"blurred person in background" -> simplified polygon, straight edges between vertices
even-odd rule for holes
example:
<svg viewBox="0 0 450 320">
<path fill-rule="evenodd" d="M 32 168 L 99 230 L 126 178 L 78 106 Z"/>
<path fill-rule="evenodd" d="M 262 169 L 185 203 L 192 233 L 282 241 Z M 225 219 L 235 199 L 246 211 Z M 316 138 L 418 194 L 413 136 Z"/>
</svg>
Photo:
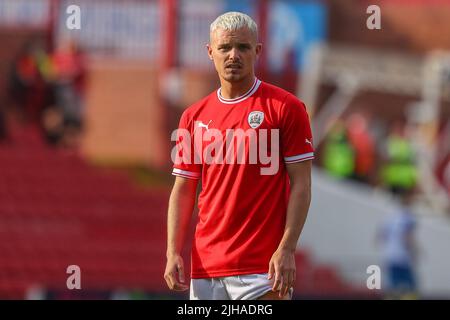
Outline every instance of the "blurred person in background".
<svg viewBox="0 0 450 320">
<path fill-rule="evenodd" d="M 346 127 L 344 122 L 338 118 L 327 135 L 324 142 L 324 147 L 322 157 L 322 164 L 326 172 L 333 177 L 341 179 L 350 178 L 354 176 L 355 172 L 355 151 L 349 140 Z"/>
<path fill-rule="evenodd" d="M 396 121 L 393 125 L 389 134 L 386 139 L 382 156 L 384 157 L 380 172 L 381 183 L 395 195 L 401 195 L 410 193 L 416 187 L 418 176 L 418 170 L 416 166 L 415 152 L 412 145 L 406 135 L 405 125 L 403 123 Z"/>
<path fill-rule="evenodd" d="M 46 93 L 45 86 L 45 78 L 48 66 L 46 53 L 42 43 L 36 40 L 30 40 L 24 44 L 13 61 L 9 76 L 8 82 L 9 92 L 11 99 L 17 108 L 19 118 L 22 122 L 35 123 L 39 123 L 39 114 L 45 103 L 45 97 Z"/>
<path fill-rule="evenodd" d="M 202 180 L 202 189 L 198 200 L 199 214 L 191 257 L 191 276 L 190 299 L 291 299 L 296 276 L 295 257 L 297 242 L 306 219 L 311 197 L 311 163 L 314 155 L 310 125 L 305 105 L 294 96 L 286 91 L 257 79 L 254 72 L 254 66 L 263 46 L 257 42 L 257 24 L 247 15 L 235 12 L 229 12 L 217 18 L 210 26 L 210 42 L 207 46 L 209 58 L 213 61 L 221 83 L 220 88 L 186 110 L 181 117 L 179 128 L 187 130 L 192 138 L 198 130 L 206 132 L 214 128 L 223 132 L 229 129 L 248 130 L 258 128 L 279 130 L 280 150 L 271 149 L 280 157 L 280 164 L 275 173 L 268 175 L 261 174 L 262 164 L 207 163 L 195 164 L 186 160 L 174 165 L 173 174 L 177 176 L 169 199 L 167 261 L 164 277 L 171 290 L 186 290 L 190 287 L 185 284 L 184 263 L 181 254 L 194 206 L 198 181 Z M 250 148 L 246 142 L 245 147 L 247 156 Z M 183 139 L 186 148 L 190 149 L 189 143 Z"/>
<path fill-rule="evenodd" d="M 415 236 L 415 232 L 417 228 L 417 222 L 415 216 L 411 211 L 411 207 L 414 193 L 410 192 L 402 195 L 400 208 L 388 215 L 379 230 L 377 235 L 379 244 L 381 245 L 384 268 L 388 281 L 387 294 L 387 298 L 398 299 L 413 299 L 417 298 L 417 283 L 415 267 L 418 259 L 418 248 Z"/>
<path fill-rule="evenodd" d="M 14 61 L 10 74 L 9 83 L 10 94 L 19 111 L 19 117 L 27 123 L 36 124 L 43 130 L 44 138 L 48 144 L 55 146 L 62 145 L 75 145 L 74 139 L 81 124 L 80 116 L 78 112 L 81 99 L 77 99 L 75 91 L 82 87 L 79 83 L 84 71 L 80 62 L 70 54 L 65 54 L 66 51 L 47 52 L 42 42 L 38 40 L 31 40 L 22 47 Z"/>
<path fill-rule="evenodd" d="M 348 138 L 354 153 L 354 174 L 353 178 L 359 181 L 369 183 L 371 180 L 375 164 L 375 145 L 374 140 L 369 129 L 367 116 L 365 114 L 356 112 L 351 114 L 346 122 Z"/>
<path fill-rule="evenodd" d="M 82 127 L 83 111 L 84 106 L 85 82 L 86 69 L 84 56 L 75 41 L 63 41 L 51 55 L 52 73 L 51 80 L 54 92 L 55 101 L 55 105 L 50 106 L 51 110 L 43 115 L 46 117 L 51 117 L 51 120 L 43 119 L 44 123 L 53 122 L 56 113 L 60 113 L 63 119 L 63 132 L 61 138 L 62 145 L 68 147 L 77 147 Z M 52 126 L 53 133 L 55 126 Z"/>
</svg>

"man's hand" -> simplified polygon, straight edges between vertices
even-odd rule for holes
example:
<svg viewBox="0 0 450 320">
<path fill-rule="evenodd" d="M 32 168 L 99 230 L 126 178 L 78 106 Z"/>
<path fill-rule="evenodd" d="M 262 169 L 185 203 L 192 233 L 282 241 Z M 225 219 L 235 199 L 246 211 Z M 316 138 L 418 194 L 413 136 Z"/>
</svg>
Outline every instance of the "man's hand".
<svg viewBox="0 0 450 320">
<path fill-rule="evenodd" d="M 289 289 L 294 285 L 296 277 L 295 255 L 295 251 L 288 250 L 282 249 L 278 249 L 273 255 L 269 263 L 269 269 L 268 280 L 272 279 L 275 274 L 275 280 L 271 291 L 279 291 L 279 297 L 282 298 L 287 294 Z"/>
<path fill-rule="evenodd" d="M 284 233 L 277 250 L 274 253 L 269 263 L 269 280 L 275 275 L 275 280 L 273 286 L 272 291 L 279 291 L 280 298 L 283 298 L 294 284 L 296 277 L 295 252 L 300 234 L 303 228 L 307 215 L 311 198 L 311 160 L 301 162 L 288 164 L 286 166 L 290 178 L 291 190 L 289 200 Z"/>
<path fill-rule="evenodd" d="M 193 211 L 195 202 L 198 180 L 189 179 L 177 176 L 169 199 L 168 215 L 167 220 L 167 248 L 166 252 L 167 260 L 164 277 L 170 290 L 183 291 L 188 290 L 188 286 L 184 284 L 185 280 L 185 273 L 183 260 L 179 253 L 182 251 L 184 241 L 189 228 L 189 224 Z"/>
<path fill-rule="evenodd" d="M 171 290 L 180 291 L 186 291 L 189 287 L 184 284 L 185 280 L 184 265 L 182 257 L 179 255 L 172 255 L 167 258 L 166 271 L 165 269 L 164 278 L 168 286 Z"/>
</svg>

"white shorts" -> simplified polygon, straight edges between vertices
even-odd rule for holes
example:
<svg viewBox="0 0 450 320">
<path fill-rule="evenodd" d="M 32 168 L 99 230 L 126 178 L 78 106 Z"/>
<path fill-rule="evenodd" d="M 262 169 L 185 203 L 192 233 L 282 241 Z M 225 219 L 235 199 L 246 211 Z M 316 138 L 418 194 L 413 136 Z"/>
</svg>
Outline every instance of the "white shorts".
<svg viewBox="0 0 450 320">
<path fill-rule="evenodd" d="M 274 279 L 268 280 L 268 273 L 262 274 L 255 274 L 231 276 L 215 278 L 191 279 L 190 292 L 190 300 L 255 300 L 272 290 L 273 283 Z M 290 298 L 292 298 L 293 290 L 292 287 L 288 292 Z"/>
</svg>

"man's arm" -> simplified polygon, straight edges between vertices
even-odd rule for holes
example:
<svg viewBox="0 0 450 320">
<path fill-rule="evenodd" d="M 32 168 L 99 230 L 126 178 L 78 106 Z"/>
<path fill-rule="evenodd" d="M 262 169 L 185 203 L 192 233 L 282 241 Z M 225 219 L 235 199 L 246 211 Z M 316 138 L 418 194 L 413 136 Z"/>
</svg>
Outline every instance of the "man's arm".
<svg viewBox="0 0 450 320">
<path fill-rule="evenodd" d="M 184 273 L 184 264 L 181 253 L 188 230 L 194 207 L 198 180 L 176 177 L 174 185 L 170 196 L 169 203 L 167 225 L 167 262 L 164 277 L 169 288 L 173 290 L 182 291 L 187 290 L 188 286 L 183 284 L 185 280 Z"/>
<path fill-rule="evenodd" d="M 297 163 L 287 164 L 286 165 L 290 180 L 290 187 L 291 187 L 284 233 L 277 250 L 273 255 L 269 265 L 269 280 L 275 275 L 275 279 L 273 287 L 273 291 L 277 291 L 278 287 L 281 285 L 279 296 L 284 297 L 287 293 L 289 288 L 293 286 L 296 277 L 295 256 L 295 252 L 298 240 L 306 220 L 311 200 L 311 173 L 312 161 L 309 160 Z"/>
</svg>

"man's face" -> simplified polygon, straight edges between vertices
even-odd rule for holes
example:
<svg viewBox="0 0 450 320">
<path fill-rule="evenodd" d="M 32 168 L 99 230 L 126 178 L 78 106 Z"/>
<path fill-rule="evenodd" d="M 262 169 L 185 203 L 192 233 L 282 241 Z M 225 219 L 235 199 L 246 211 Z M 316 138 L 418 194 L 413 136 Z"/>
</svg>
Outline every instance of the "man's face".
<svg viewBox="0 0 450 320">
<path fill-rule="evenodd" d="M 239 82 L 246 78 L 254 75 L 254 65 L 261 50 L 262 45 L 258 43 L 255 35 L 247 28 L 242 28 L 234 31 L 230 31 L 219 29 L 215 30 L 211 35 L 211 43 L 207 46 L 209 58 L 214 61 L 215 66 L 220 78 L 230 82 Z"/>
</svg>

